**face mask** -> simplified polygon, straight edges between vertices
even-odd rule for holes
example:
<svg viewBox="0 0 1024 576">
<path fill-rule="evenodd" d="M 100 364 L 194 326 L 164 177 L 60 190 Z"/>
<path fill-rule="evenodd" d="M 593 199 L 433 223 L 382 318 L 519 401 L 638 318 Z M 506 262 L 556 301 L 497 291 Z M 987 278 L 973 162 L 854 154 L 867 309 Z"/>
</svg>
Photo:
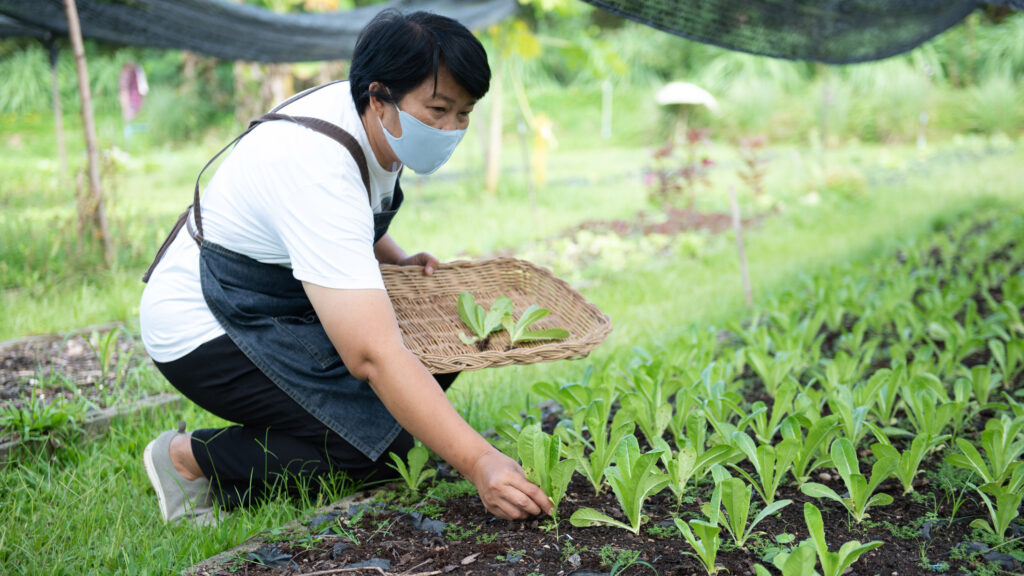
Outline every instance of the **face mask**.
<svg viewBox="0 0 1024 576">
<path fill-rule="evenodd" d="M 418 174 L 425 175 L 432 174 L 448 160 L 465 134 L 467 130 L 441 130 L 425 124 L 410 114 L 400 110 L 396 105 L 403 137 L 396 138 L 381 124 L 386 139 L 400 161 Z"/>
</svg>

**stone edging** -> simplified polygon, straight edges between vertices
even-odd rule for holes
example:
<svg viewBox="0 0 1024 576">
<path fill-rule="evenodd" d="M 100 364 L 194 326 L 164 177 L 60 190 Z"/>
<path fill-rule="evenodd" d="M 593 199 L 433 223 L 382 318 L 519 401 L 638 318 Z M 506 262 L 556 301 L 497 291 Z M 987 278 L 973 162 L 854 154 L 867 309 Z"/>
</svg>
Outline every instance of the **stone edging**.
<svg viewBox="0 0 1024 576">
<path fill-rule="evenodd" d="M 268 543 L 264 537 L 257 534 L 239 545 L 201 561 L 181 571 L 181 576 L 208 576 L 220 569 L 231 560 L 255 551 Z M 361 490 L 318 509 L 310 517 L 326 514 L 331 511 L 337 509 L 348 510 L 349 505 L 365 503 L 372 499 L 379 489 Z M 280 528 L 300 528 L 305 526 L 305 520 L 295 520 L 285 524 Z"/>
<path fill-rule="evenodd" d="M 111 423 L 117 419 L 162 408 L 179 408 L 183 405 L 184 397 L 177 393 L 166 393 L 148 397 L 127 405 L 111 407 L 87 414 L 79 424 L 86 438 L 97 436 L 109 430 Z M 0 438 L 0 466 L 7 463 L 12 452 L 22 444 L 21 440 L 7 440 Z"/>
</svg>

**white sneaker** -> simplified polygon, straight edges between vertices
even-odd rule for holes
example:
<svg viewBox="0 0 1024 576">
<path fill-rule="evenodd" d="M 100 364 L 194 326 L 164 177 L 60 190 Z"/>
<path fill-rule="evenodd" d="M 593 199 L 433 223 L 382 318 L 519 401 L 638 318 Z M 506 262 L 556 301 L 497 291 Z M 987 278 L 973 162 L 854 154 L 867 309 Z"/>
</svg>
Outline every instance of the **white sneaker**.
<svg viewBox="0 0 1024 576">
<path fill-rule="evenodd" d="M 160 509 L 165 522 L 173 522 L 184 518 L 203 526 L 216 525 L 216 512 L 212 499 L 209 480 L 201 477 L 195 480 L 186 480 L 177 472 L 170 458 L 170 444 L 175 435 L 184 434 L 184 423 L 181 423 L 178 431 L 170 430 L 161 434 L 145 448 L 143 459 L 148 476 L 158 497 Z"/>
</svg>

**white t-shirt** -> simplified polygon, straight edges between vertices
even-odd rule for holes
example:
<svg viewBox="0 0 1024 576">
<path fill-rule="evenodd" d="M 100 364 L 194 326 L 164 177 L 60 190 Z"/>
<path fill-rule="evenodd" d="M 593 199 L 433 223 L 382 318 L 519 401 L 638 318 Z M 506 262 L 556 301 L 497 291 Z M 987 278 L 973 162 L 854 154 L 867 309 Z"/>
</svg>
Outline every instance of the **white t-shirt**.
<svg viewBox="0 0 1024 576">
<path fill-rule="evenodd" d="M 390 203 L 398 173 L 386 170 L 376 160 L 355 107 L 348 82 L 340 82 L 306 95 L 281 110 L 285 114 L 318 117 L 341 127 L 354 136 L 366 155 L 370 173 L 371 199 L 367 197 L 358 166 L 347 149 L 333 139 L 292 122 L 275 121 L 262 124 L 240 140 L 217 169 L 201 199 L 201 214 L 205 239 L 261 262 L 290 267 L 296 279 L 325 287 L 340 289 L 385 289 L 373 250 L 373 213 L 380 212 L 383 202 Z M 141 336 L 148 354 L 158 362 L 174 361 L 224 333 L 203 298 L 199 274 L 199 248 L 184 226 L 154 271 L 144 291 L 140 305 Z"/>
</svg>

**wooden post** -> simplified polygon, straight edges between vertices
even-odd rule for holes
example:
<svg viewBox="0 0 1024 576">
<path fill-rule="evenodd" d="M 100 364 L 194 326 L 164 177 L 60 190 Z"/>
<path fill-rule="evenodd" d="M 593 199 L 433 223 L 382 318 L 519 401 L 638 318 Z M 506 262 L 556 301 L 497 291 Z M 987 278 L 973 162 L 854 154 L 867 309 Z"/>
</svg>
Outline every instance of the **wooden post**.
<svg viewBox="0 0 1024 576">
<path fill-rule="evenodd" d="M 487 192 L 493 195 L 497 193 L 500 178 L 502 151 L 503 85 L 503 59 L 499 52 L 495 57 L 494 73 L 492 77 L 490 96 L 489 135 L 487 150 L 487 157 L 485 167 L 485 188 Z"/>
<path fill-rule="evenodd" d="M 95 126 L 91 103 L 91 94 L 80 24 L 77 7 L 75 0 L 64 0 L 68 22 L 69 36 L 75 58 L 81 103 L 81 110 L 88 158 L 89 196 L 90 202 L 85 214 L 79 214 L 80 219 L 90 219 L 101 241 L 106 265 L 110 267 L 113 263 L 113 247 L 109 237 L 108 224 L 104 209 L 99 170 L 100 170 Z"/>
<path fill-rule="evenodd" d="M 59 88 L 58 63 L 59 50 L 54 37 L 49 33 L 45 41 L 49 54 L 51 73 L 51 97 L 54 114 L 59 158 L 60 162 L 60 180 L 65 182 L 68 172 L 68 165 L 61 99 Z"/>
<path fill-rule="evenodd" d="M 742 234 L 742 221 L 738 202 L 734 187 L 730 185 L 729 190 L 732 213 L 732 219 L 737 242 L 738 253 L 746 302 L 748 308 L 753 308 L 752 294 L 751 289 L 748 266 Z"/>
</svg>

